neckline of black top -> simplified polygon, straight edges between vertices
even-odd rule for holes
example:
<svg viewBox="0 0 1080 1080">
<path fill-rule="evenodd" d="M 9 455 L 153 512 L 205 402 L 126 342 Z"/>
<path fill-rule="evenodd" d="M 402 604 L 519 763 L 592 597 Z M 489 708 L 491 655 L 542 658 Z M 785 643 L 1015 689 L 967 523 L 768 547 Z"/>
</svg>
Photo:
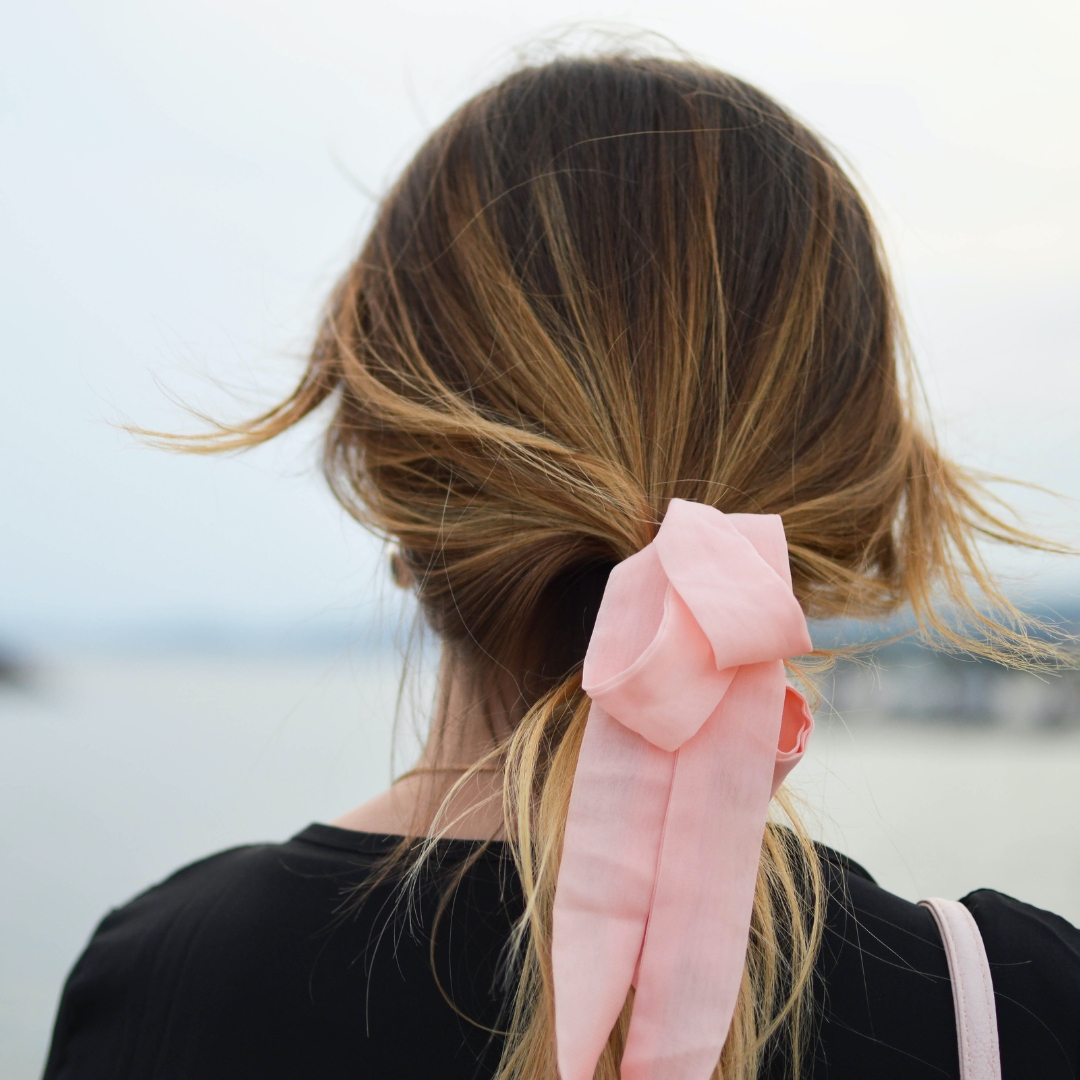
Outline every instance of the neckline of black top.
<svg viewBox="0 0 1080 1080">
<path fill-rule="evenodd" d="M 291 842 L 303 842 L 334 849 L 363 854 L 386 855 L 393 853 L 407 840 L 422 842 L 422 837 L 411 838 L 398 834 L 369 833 L 314 822 L 291 838 Z M 436 850 L 450 856 L 476 854 L 498 859 L 506 858 L 509 846 L 503 841 L 487 841 L 476 839 L 459 839 L 443 838 L 436 841 Z"/>
<path fill-rule="evenodd" d="M 370 855 L 388 855 L 399 849 L 405 840 L 412 839 L 418 842 L 423 838 L 407 838 L 403 835 L 364 832 L 320 823 L 312 823 L 291 838 L 291 842 L 300 842 L 337 850 Z M 474 856 L 502 861 L 509 857 L 509 846 L 505 841 L 443 838 L 436 841 L 435 848 L 441 854 L 450 858 Z M 875 880 L 865 868 L 847 856 L 817 842 L 816 847 L 821 858 L 844 871 L 876 884 Z"/>
</svg>

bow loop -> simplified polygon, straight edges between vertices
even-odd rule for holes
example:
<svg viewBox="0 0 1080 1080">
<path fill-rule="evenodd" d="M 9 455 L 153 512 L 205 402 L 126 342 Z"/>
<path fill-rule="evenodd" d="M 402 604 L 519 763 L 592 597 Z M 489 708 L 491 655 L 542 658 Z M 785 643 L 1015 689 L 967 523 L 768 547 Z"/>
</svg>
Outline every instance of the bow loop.
<svg viewBox="0 0 1080 1080">
<path fill-rule="evenodd" d="M 813 649 L 802 610 L 791 589 L 790 571 L 782 524 L 776 515 L 725 515 L 711 507 L 676 499 L 672 500 L 654 543 L 660 561 L 671 584 L 684 599 L 712 646 L 716 667 L 720 669 L 794 657 Z"/>
<path fill-rule="evenodd" d="M 622 724 L 665 751 L 673 751 L 693 736 L 716 708 L 734 677 L 734 669 L 718 671 L 711 645 L 682 596 L 671 587 L 653 545 L 613 569 L 599 611 L 583 669 L 583 690 Z"/>
</svg>

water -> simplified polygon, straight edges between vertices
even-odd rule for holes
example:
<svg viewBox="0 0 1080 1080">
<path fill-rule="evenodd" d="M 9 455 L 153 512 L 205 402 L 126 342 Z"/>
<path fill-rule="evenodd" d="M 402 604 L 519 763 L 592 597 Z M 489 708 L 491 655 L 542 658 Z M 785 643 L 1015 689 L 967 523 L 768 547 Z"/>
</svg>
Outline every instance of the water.
<svg viewBox="0 0 1080 1080">
<path fill-rule="evenodd" d="M 391 733 L 398 687 L 398 658 L 388 651 L 359 658 L 208 659 L 193 657 L 75 657 L 44 667 L 26 690 L 0 689 L 0 868 L 0 1077 L 25 1080 L 38 1076 L 62 980 L 102 913 L 184 863 L 210 851 L 243 842 L 286 838 L 313 820 L 329 820 L 384 787 L 390 776 Z M 1080 733 L 1023 734 L 944 726 L 858 723 L 821 724 L 810 758 L 795 774 L 818 835 L 865 864 L 884 886 L 912 899 L 930 895 L 957 897 L 978 886 L 992 886 L 1080 921 Z M 399 749 L 407 759 L 412 740 L 407 723 Z"/>
</svg>

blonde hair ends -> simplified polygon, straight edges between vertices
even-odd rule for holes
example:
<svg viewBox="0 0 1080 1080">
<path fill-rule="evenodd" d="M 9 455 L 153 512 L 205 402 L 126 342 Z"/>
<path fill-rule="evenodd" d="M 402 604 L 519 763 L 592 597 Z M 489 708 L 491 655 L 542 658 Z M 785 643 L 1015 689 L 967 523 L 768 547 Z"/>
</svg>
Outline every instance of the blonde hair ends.
<svg viewBox="0 0 1080 1080">
<path fill-rule="evenodd" d="M 1030 663 L 1051 655 L 986 574 L 975 543 L 979 536 L 1036 547 L 1040 543 L 997 513 L 977 479 L 942 456 L 915 413 L 913 379 L 878 238 L 860 195 L 820 139 L 765 94 L 719 71 L 687 62 L 615 55 L 561 59 L 518 71 L 462 106 L 427 142 L 386 197 L 362 250 L 333 293 L 302 381 L 287 401 L 252 421 L 173 443 L 196 453 L 243 447 L 269 440 L 326 403 L 325 471 L 334 492 L 353 517 L 396 544 L 395 574 L 414 585 L 426 619 L 484 695 L 497 695 L 514 728 L 505 746 L 504 826 L 524 891 L 525 913 L 517 931 L 519 971 L 498 1080 L 555 1080 L 550 943 L 552 901 L 568 800 L 588 705 L 579 683 L 580 666 L 609 568 L 650 542 L 672 496 L 704 502 L 728 512 L 780 513 L 788 539 L 794 588 L 808 616 L 877 616 L 910 604 L 922 628 L 953 645 L 1009 662 Z M 813 964 L 823 928 L 820 859 L 788 795 L 781 789 L 762 849 L 745 977 L 717 1074 L 725 1080 L 753 1080 L 769 1047 L 782 1045 L 796 1077 L 808 1043 Z M 630 999 L 596 1071 L 597 1080 L 616 1080 Z"/>
</svg>

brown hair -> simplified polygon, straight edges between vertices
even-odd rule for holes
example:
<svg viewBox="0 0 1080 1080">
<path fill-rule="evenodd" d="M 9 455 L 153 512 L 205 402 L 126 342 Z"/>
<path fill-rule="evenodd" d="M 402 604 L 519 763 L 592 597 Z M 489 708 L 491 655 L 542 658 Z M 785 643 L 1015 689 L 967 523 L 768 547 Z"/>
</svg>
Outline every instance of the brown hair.
<svg viewBox="0 0 1080 1080">
<path fill-rule="evenodd" d="M 304 377 L 290 399 L 254 421 L 191 440 L 196 451 L 248 446 L 272 438 L 330 399 L 324 468 L 334 491 L 351 515 L 398 544 L 426 617 L 457 664 L 503 703 L 516 725 L 505 745 L 505 820 L 527 903 L 520 929 L 521 969 L 500 1078 L 554 1080 L 549 938 L 552 898 L 569 790 L 588 705 L 579 685 L 579 668 L 609 569 L 650 542 L 671 497 L 699 500 L 729 512 L 780 513 L 787 533 L 795 591 L 809 616 L 881 614 L 910 603 L 921 626 L 973 651 L 1022 661 L 1040 650 L 1025 637 L 1023 621 L 993 587 L 973 543 L 978 533 L 1013 543 L 1035 542 L 992 512 L 976 479 L 942 457 L 913 410 L 912 378 L 878 237 L 860 195 L 821 140 L 766 95 L 729 75 L 688 62 L 615 56 L 560 60 L 518 71 L 464 105 L 428 140 L 384 201 L 362 251 L 332 296 Z M 781 791 L 787 824 L 766 830 L 743 993 L 718 1069 L 725 1079 L 755 1077 L 768 1042 L 787 1032 L 792 1071 L 799 1073 L 810 975 L 821 928 L 821 877 L 813 846 Z M 629 1001 L 596 1074 L 616 1077 Z M 964 582 L 973 577 L 990 607 L 970 598 Z"/>
</svg>

